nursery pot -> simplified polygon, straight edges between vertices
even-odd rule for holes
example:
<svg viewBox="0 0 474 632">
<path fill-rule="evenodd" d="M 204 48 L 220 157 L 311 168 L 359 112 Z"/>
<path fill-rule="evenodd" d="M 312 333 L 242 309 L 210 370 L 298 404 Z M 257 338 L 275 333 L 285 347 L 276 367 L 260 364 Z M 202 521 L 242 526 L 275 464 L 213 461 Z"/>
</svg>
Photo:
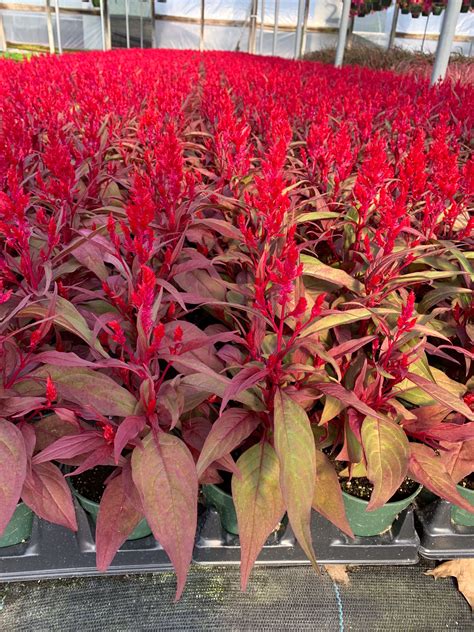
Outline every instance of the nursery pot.
<svg viewBox="0 0 474 632">
<path fill-rule="evenodd" d="M 0 538 L 0 548 L 12 546 L 20 543 L 30 538 L 31 534 L 34 514 L 30 508 L 21 501 L 17 506 L 15 511 L 3 534 Z"/>
<path fill-rule="evenodd" d="M 74 495 L 78 500 L 83 509 L 90 515 L 95 526 L 99 510 L 99 503 L 88 499 L 82 495 L 74 488 L 73 484 L 70 484 Z M 146 520 L 144 518 L 127 539 L 130 540 L 137 540 L 149 536 L 152 532 Z"/>
<path fill-rule="evenodd" d="M 443 7 L 438 6 L 434 6 L 432 10 L 433 15 L 438 16 L 440 16 L 443 10 Z"/>
<path fill-rule="evenodd" d="M 402 8 L 401 11 L 402 14 L 405 15 L 409 14 L 410 12 L 408 8 Z"/>
<path fill-rule="evenodd" d="M 474 527 L 474 513 L 471 513 L 466 510 L 459 507 L 455 505 L 452 505 L 451 512 L 451 518 L 454 523 L 465 526 Z M 464 487 L 460 485 L 457 485 L 457 489 L 460 494 L 474 507 L 474 490 L 469 489 Z"/>
<path fill-rule="evenodd" d="M 408 507 L 421 490 L 421 485 L 411 495 L 404 499 L 393 502 L 388 502 L 382 507 L 373 511 L 366 511 L 369 502 L 343 492 L 343 497 L 347 518 L 353 532 L 357 536 L 373 536 L 381 534 L 389 529 L 398 515 Z"/>
<path fill-rule="evenodd" d="M 219 514 L 221 521 L 222 527 L 229 533 L 236 535 L 239 534 L 237 517 L 235 507 L 232 496 L 216 485 L 212 484 L 202 485 L 202 492 L 208 504 L 213 506 Z"/>
</svg>

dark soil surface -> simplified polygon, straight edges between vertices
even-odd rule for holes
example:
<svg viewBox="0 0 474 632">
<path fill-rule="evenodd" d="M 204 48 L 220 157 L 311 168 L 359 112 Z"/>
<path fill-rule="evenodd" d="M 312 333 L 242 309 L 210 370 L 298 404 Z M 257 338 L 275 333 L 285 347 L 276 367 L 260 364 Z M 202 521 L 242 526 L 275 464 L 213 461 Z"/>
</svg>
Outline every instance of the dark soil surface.
<svg viewBox="0 0 474 632">
<path fill-rule="evenodd" d="M 463 479 L 459 482 L 459 485 L 470 490 L 474 490 L 474 472 Z"/>
<path fill-rule="evenodd" d="M 352 496 L 369 501 L 374 487 L 372 483 L 365 477 L 359 477 L 350 479 L 345 477 L 340 477 L 340 483 L 343 491 Z M 398 489 L 388 502 L 394 502 L 403 500 L 411 495 L 420 485 L 411 479 L 406 478 Z M 340 461 L 333 461 L 338 474 L 347 467 L 347 463 Z"/>
<path fill-rule="evenodd" d="M 114 468 L 107 466 L 98 466 L 82 473 L 77 476 L 70 477 L 73 487 L 83 496 L 89 500 L 99 503 L 105 490 L 105 482 L 112 472 L 113 472 Z"/>
<path fill-rule="evenodd" d="M 341 487 L 343 491 L 355 497 L 369 501 L 373 490 L 373 484 L 365 477 L 348 479 L 347 478 L 341 479 Z M 403 500 L 413 494 L 419 485 L 414 481 L 408 478 L 404 480 L 402 484 L 391 498 L 389 502 L 394 502 Z"/>
</svg>

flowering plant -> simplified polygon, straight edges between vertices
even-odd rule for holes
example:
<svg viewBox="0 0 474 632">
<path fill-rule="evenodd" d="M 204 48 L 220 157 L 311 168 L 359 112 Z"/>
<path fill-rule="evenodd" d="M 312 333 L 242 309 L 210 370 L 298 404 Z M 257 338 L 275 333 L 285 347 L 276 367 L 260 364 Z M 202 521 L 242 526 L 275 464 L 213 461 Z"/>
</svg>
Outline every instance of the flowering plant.
<svg viewBox="0 0 474 632">
<path fill-rule="evenodd" d="M 116 552 L 144 517 L 176 568 L 180 596 L 191 560 L 196 530 L 199 483 L 221 484 L 223 471 L 229 474 L 239 523 L 243 588 L 265 539 L 286 512 L 298 542 L 316 565 L 310 529 L 312 507 L 350 535 L 337 474 L 337 461 L 347 464 L 349 474 L 366 475 L 374 486 L 369 510 L 386 504 L 407 475 L 447 499 L 469 509 L 454 485 L 472 470 L 473 422 L 472 200 L 474 164 L 467 142 L 473 122 L 473 87 L 446 83 L 432 89 L 415 77 L 236 55 L 129 51 L 38 58 L 21 65 L 1 60 L 0 113 L 0 349 L 3 364 L 0 487 L 7 490 L 0 518 L 0 531 L 7 525 L 20 496 L 40 517 L 77 528 L 67 481 L 99 467 L 109 467 L 96 525 L 97 568 L 106 571 Z M 70 466 L 63 474 L 56 464 Z"/>
</svg>

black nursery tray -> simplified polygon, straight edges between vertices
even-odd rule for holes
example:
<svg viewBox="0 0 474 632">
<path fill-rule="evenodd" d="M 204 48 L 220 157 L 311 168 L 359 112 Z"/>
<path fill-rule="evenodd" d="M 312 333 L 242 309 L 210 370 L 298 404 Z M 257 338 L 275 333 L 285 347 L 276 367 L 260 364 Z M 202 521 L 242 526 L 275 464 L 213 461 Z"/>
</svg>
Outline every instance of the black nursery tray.
<svg viewBox="0 0 474 632">
<path fill-rule="evenodd" d="M 318 513 L 313 512 L 312 521 L 313 542 L 317 559 L 320 564 L 356 564 L 379 565 L 390 564 L 405 565 L 416 564 L 418 560 L 419 539 L 414 527 L 413 509 L 409 509 L 400 514 L 390 530 L 380 536 L 349 538 Z M 201 564 L 220 565 L 234 565 L 240 562 L 239 538 L 226 532 L 222 529 L 218 513 L 212 508 L 206 512 L 197 538 L 194 555 L 194 561 Z M 255 564 L 280 566 L 289 565 L 309 564 L 309 560 L 297 543 L 290 526 L 288 525 L 271 534 L 261 552 Z"/>
<path fill-rule="evenodd" d="M 421 543 L 419 551 L 422 556 L 428 559 L 440 560 L 462 558 L 474 558 L 474 527 L 464 527 L 451 522 L 451 504 L 443 500 L 439 500 L 417 510 L 416 514 L 419 527 Z"/>
<path fill-rule="evenodd" d="M 74 533 L 65 528 L 34 518 L 32 535 L 28 542 L 0 549 L 0 581 L 23 581 L 27 580 L 81 576 L 99 575 L 96 569 L 94 531 L 86 512 L 76 503 L 76 512 L 78 524 L 78 532 Z M 107 574 L 122 574 L 173 570 L 167 555 L 154 537 L 150 536 L 134 541 L 127 541 L 117 553 Z"/>
<path fill-rule="evenodd" d="M 76 504 L 79 532 L 74 533 L 66 529 L 34 518 L 32 535 L 29 541 L 15 546 L 0 549 L 0 582 L 98 575 L 95 565 L 95 545 L 92 526 L 87 515 L 81 507 Z M 414 528 L 413 511 L 409 510 L 400 515 L 390 531 L 380 536 L 351 540 L 318 514 L 313 512 L 312 530 L 317 559 L 321 564 L 338 563 L 379 565 L 384 564 L 404 565 L 417 563 L 419 540 Z M 223 531 L 218 514 L 214 509 L 208 509 L 201 517 L 193 558 L 196 563 L 214 565 L 238 565 L 240 560 L 239 538 Z M 126 542 L 116 555 L 107 574 L 124 574 L 166 571 L 172 570 L 169 558 L 156 540 L 150 536 L 139 540 Z M 310 563 L 296 541 L 290 527 L 286 526 L 270 537 L 256 562 L 261 565 L 288 566 Z"/>
</svg>

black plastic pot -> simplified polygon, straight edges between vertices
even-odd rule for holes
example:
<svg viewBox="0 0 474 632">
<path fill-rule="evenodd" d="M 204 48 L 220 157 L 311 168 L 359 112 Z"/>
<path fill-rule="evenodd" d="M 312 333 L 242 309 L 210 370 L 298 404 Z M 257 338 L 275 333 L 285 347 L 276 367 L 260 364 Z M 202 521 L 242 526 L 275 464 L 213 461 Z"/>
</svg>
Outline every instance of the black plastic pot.
<svg viewBox="0 0 474 632">
<path fill-rule="evenodd" d="M 460 524 L 453 521 L 452 515 L 457 509 L 450 503 L 439 498 L 425 504 L 419 503 L 416 512 L 418 531 L 420 535 L 420 553 L 424 558 L 439 560 L 474 557 L 474 527 Z"/>
</svg>

